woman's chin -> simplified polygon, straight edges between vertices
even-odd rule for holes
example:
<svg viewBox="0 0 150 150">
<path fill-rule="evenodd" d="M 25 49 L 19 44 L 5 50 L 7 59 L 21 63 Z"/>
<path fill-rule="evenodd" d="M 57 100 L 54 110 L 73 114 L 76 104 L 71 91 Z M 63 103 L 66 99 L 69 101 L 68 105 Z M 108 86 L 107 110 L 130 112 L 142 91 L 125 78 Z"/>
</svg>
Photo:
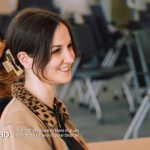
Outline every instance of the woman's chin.
<svg viewBox="0 0 150 150">
<path fill-rule="evenodd" d="M 72 76 L 69 77 L 65 78 L 67 79 L 63 78 L 62 83 L 64 84 L 70 82 L 72 80 Z"/>
</svg>

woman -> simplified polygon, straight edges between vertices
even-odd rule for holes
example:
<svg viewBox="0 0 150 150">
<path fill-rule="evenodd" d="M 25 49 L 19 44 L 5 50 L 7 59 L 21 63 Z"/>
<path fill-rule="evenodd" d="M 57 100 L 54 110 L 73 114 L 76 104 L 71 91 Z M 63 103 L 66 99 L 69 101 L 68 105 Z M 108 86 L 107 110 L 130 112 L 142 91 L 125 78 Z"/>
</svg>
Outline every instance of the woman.
<svg viewBox="0 0 150 150">
<path fill-rule="evenodd" d="M 71 67 L 77 54 L 72 34 L 69 26 L 66 21 L 54 13 L 44 10 L 33 8 L 31 9 L 26 9 L 22 11 L 14 18 L 9 27 L 6 36 L 6 48 L 2 50 L 3 52 L 1 59 L 1 62 L 8 73 L 9 74 L 13 72 L 20 78 L 17 82 L 12 84 L 12 94 L 13 98 L 9 104 L 6 107 L 2 114 L 0 122 L 1 124 L 0 132 L 6 133 L 7 138 L 3 138 L 0 142 L 0 148 L 4 150 L 10 149 L 17 150 L 22 150 L 26 149 L 31 150 L 48 150 L 52 149 L 57 150 L 86 150 L 87 148 L 84 140 L 76 128 L 72 125 L 67 111 L 63 103 L 58 100 L 55 96 L 57 85 L 71 81 Z"/>
</svg>

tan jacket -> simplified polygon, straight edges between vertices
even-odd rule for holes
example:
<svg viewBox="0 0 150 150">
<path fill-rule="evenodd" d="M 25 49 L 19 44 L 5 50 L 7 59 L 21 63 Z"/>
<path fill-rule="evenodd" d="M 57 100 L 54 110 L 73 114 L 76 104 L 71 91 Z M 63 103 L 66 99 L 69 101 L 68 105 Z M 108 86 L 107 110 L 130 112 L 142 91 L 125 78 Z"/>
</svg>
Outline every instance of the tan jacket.
<svg viewBox="0 0 150 150">
<path fill-rule="evenodd" d="M 51 150 L 51 146 L 52 142 L 48 136 L 49 136 L 48 131 L 42 121 L 34 114 L 20 101 L 14 98 L 13 98 L 9 104 L 6 107 L 1 117 L 0 122 L 0 150 Z M 84 148 L 86 150 L 88 149 L 83 139 L 80 134 L 74 134 L 77 130 L 75 129 L 69 119 L 66 122 L 66 128 L 69 130 L 74 131 L 70 133 L 76 138 L 76 139 Z M 67 147 L 65 143 L 59 135 L 60 134 L 54 133 L 53 136 L 51 135 L 53 139 L 54 145 L 56 146 L 56 150 L 67 150 Z"/>
</svg>

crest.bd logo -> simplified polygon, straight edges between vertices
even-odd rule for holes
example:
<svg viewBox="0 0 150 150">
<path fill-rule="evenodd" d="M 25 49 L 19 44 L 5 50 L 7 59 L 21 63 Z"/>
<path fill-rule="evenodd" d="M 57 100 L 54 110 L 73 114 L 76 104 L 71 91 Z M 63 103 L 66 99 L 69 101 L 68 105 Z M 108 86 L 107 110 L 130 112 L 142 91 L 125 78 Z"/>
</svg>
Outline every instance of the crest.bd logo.
<svg viewBox="0 0 150 150">
<path fill-rule="evenodd" d="M 9 132 L 0 132 L 0 138 L 7 138 L 11 135 L 10 134 Z"/>
</svg>

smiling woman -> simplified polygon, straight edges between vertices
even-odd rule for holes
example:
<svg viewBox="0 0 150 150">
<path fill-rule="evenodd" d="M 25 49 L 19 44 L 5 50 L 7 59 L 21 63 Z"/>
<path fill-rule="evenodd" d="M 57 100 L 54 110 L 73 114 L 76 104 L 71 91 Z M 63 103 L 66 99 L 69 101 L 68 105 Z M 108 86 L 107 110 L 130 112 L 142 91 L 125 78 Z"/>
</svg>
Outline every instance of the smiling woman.
<svg viewBox="0 0 150 150">
<path fill-rule="evenodd" d="M 51 12 L 40 9 L 33 8 L 31 9 L 26 9 L 22 11 L 14 18 L 9 26 L 6 36 L 6 43 L 1 41 L 5 46 L 1 50 L 2 54 L 0 59 L 1 67 L 0 73 L 3 69 L 7 75 L 14 74 L 17 81 L 12 84 L 11 95 L 12 93 L 13 98 L 3 111 L 0 121 L 1 124 L 8 124 L 0 128 L 0 132 L 9 132 L 10 136 L 7 140 L 3 139 L 0 142 L 0 149 L 7 150 L 7 149 L 22 150 L 28 149 L 31 150 L 35 149 L 39 150 L 43 149 L 48 150 L 52 149 L 57 150 L 86 150 L 87 147 L 83 138 L 78 131 L 72 124 L 68 113 L 64 104 L 55 97 L 56 91 L 56 85 L 69 82 L 71 79 L 71 67 L 78 52 L 76 49 L 70 26 L 63 18 Z M 20 76 L 22 76 L 23 82 L 19 81 Z"/>
<path fill-rule="evenodd" d="M 47 78 L 50 84 L 56 84 L 65 83 L 71 80 L 71 67 L 74 61 L 75 57 L 72 41 L 68 30 L 66 26 L 64 24 L 60 24 L 56 29 L 52 43 L 51 50 L 51 59 L 47 66 L 47 70 L 45 76 L 47 76 Z"/>
</svg>

